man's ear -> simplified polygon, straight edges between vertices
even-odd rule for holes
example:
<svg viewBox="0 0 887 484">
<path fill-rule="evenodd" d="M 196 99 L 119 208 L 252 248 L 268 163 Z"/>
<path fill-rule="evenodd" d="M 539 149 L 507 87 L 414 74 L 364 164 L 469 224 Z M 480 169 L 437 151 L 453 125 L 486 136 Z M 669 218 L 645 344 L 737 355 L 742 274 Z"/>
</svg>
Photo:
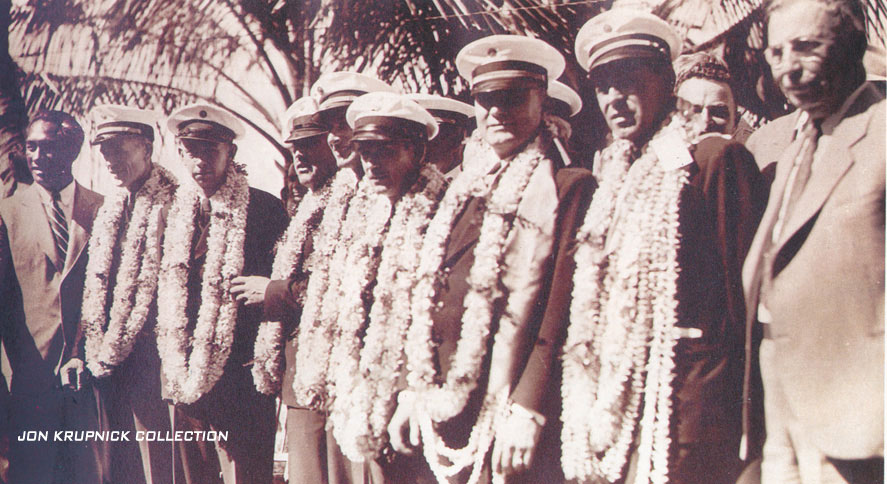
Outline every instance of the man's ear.
<svg viewBox="0 0 887 484">
<path fill-rule="evenodd" d="M 231 162 L 234 160 L 237 150 L 238 146 L 235 144 L 231 143 L 230 145 L 228 161 Z"/>
</svg>

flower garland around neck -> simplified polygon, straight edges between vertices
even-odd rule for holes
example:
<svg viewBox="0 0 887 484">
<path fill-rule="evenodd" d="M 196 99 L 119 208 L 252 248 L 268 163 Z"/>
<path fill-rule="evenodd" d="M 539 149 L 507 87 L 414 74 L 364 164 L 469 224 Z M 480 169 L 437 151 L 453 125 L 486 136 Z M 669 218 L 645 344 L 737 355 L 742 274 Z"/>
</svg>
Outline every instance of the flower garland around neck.
<svg viewBox="0 0 887 484">
<path fill-rule="evenodd" d="M 387 425 L 393 412 L 399 377 L 403 369 L 403 346 L 410 319 L 409 303 L 424 234 L 446 187 L 445 177 L 431 164 L 424 166 L 411 190 L 396 202 L 386 237 L 367 237 L 349 249 L 348 281 L 340 287 L 338 324 L 341 333 L 331 354 L 331 392 L 333 396 L 330 413 L 334 436 L 346 457 L 355 462 L 376 458 L 387 442 Z M 367 315 L 364 295 L 373 279 L 377 282 L 373 289 L 369 319 Z M 371 232 L 378 223 L 373 222 L 377 217 L 371 213 L 364 217 Z M 378 270 L 371 274 L 373 268 L 367 261 L 375 258 Z"/>
<path fill-rule="evenodd" d="M 315 233 L 331 196 L 332 188 L 332 179 L 321 188 L 304 194 L 286 231 L 277 245 L 271 276 L 271 280 L 286 280 L 305 263 L 306 255 L 303 251 L 308 236 Z M 279 321 L 266 321 L 259 326 L 254 347 L 254 357 L 251 371 L 256 388 L 259 392 L 273 396 L 280 390 L 283 361 L 283 324 Z"/>
<path fill-rule="evenodd" d="M 468 444 L 461 449 L 450 449 L 437 434 L 431 422 L 441 422 L 456 416 L 465 406 L 479 379 L 494 316 L 494 307 L 502 297 L 500 274 L 508 236 L 524 191 L 537 167 L 546 157 L 544 150 L 552 140 L 546 128 L 521 152 L 507 161 L 501 161 L 475 131 L 466 150 L 466 162 L 471 152 L 470 163 L 447 192 L 427 231 L 412 301 L 413 322 L 408 332 L 406 348 L 409 386 L 415 395 L 415 407 L 420 423 L 425 457 L 438 479 L 455 475 L 469 465 L 473 465 L 472 480 L 476 479 L 485 455 L 492 441 L 502 399 L 499 395 L 487 392 L 478 420 L 472 429 Z M 432 329 L 434 301 L 445 276 L 442 267 L 445 251 L 455 220 L 472 197 L 484 197 L 486 204 L 477 244 L 474 250 L 474 261 L 467 280 L 469 288 L 463 302 L 464 306 L 460 335 L 445 381 L 440 384 L 435 365 Z M 503 315 L 499 322 L 500 328 L 518 324 Z M 492 167 L 499 177 L 498 183 L 486 176 Z M 441 463 L 441 455 L 450 461 L 449 465 Z M 504 169 L 498 169 L 499 163 L 504 163 Z"/>
<path fill-rule="evenodd" d="M 154 165 L 148 179 L 134 195 L 134 204 L 125 232 L 121 232 L 129 191 L 125 189 L 116 190 L 106 198 L 96 217 L 90 244 L 84 291 L 81 322 L 85 335 L 86 363 L 92 375 L 99 378 L 109 375 L 115 366 L 123 362 L 132 350 L 136 337 L 144 326 L 156 294 L 161 253 L 160 246 L 162 211 L 169 205 L 176 186 L 175 178 L 163 167 Z M 109 290 L 114 253 L 121 254 L 114 287 Z"/>
<path fill-rule="evenodd" d="M 220 377 L 231 350 L 239 305 L 235 298 L 230 297 L 231 279 L 241 274 L 244 262 L 244 245 L 249 197 L 249 188 L 244 168 L 232 161 L 227 168 L 225 182 L 209 199 L 211 211 L 208 227 L 207 248 L 200 291 L 200 303 L 193 335 L 187 338 L 188 317 L 186 310 L 189 291 L 187 285 L 191 263 L 191 254 L 194 241 L 195 221 L 203 194 L 192 178 L 177 190 L 170 212 L 164 241 L 158 297 L 158 346 L 167 391 L 175 403 L 193 403 L 213 387 Z"/>
<path fill-rule="evenodd" d="M 570 323 L 564 348 L 562 391 L 564 409 L 587 408 L 588 412 L 562 411 L 562 464 L 566 478 L 592 482 L 605 481 L 613 482 L 620 478 L 634 443 L 636 428 L 640 424 L 638 482 L 667 483 L 668 450 L 671 442 L 669 433 L 677 317 L 678 250 L 680 242 L 679 211 L 680 195 L 689 180 L 687 169 L 666 169 L 651 146 L 661 139 L 677 136 L 689 146 L 685 120 L 673 115 L 639 152 L 629 141 L 617 140 L 602 152 L 599 185 L 577 236 Z"/>
<path fill-rule="evenodd" d="M 337 287 L 330 287 L 334 278 L 331 272 L 339 264 L 339 269 L 344 262 L 335 258 L 337 244 L 349 242 L 354 235 L 355 228 L 344 229 L 345 216 L 357 190 L 357 179 L 351 169 L 340 169 L 334 178 L 328 203 L 324 210 L 322 219 L 313 240 L 315 246 L 306 261 L 310 275 L 305 292 L 304 303 L 297 337 L 296 366 L 295 376 L 291 384 L 298 403 L 303 407 L 324 411 L 326 406 L 326 378 L 333 338 L 334 322 L 329 319 L 333 304 L 325 298 L 329 290 L 337 291 Z"/>
</svg>

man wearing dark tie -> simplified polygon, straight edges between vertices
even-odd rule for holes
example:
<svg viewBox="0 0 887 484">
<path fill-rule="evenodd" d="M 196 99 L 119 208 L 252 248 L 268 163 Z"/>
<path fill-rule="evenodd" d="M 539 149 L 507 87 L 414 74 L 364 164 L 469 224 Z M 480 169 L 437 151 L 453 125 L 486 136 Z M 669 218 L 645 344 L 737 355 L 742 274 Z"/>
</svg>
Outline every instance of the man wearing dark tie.
<svg viewBox="0 0 887 484">
<path fill-rule="evenodd" d="M 56 431 L 97 430 L 96 409 L 93 391 L 86 381 L 81 345 L 77 338 L 87 254 L 86 247 L 102 197 L 77 183 L 72 176 L 72 165 L 78 154 L 84 138 L 83 130 L 71 115 L 57 111 L 43 111 L 31 121 L 27 131 L 26 158 L 35 183 L 19 190 L 11 197 L 0 202 L 0 298 L 3 310 L 0 314 L 0 334 L 10 362 L 9 401 L 3 411 L 11 441 L 9 478 L 11 483 L 101 483 L 101 473 L 94 441 L 58 442 Z M 19 441 L 18 437 L 25 431 L 47 431 L 47 441 L 32 442 Z"/>
<path fill-rule="evenodd" d="M 765 54 L 775 80 L 796 111 L 762 127 L 746 142 L 761 168 L 775 163 L 775 175 L 766 210 L 743 267 L 748 319 L 747 361 L 753 362 L 753 342 L 760 335 L 759 359 L 766 433 L 761 471 L 763 483 L 805 483 L 883 482 L 884 422 L 884 381 L 885 103 L 883 91 L 866 82 L 862 58 L 866 50 L 865 15 L 857 0 L 775 0 L 767 4 L 767 47 Z M 747 363 L 746 402 L 758 395 L 749 394 L 752 368 Z"/>
</svg>

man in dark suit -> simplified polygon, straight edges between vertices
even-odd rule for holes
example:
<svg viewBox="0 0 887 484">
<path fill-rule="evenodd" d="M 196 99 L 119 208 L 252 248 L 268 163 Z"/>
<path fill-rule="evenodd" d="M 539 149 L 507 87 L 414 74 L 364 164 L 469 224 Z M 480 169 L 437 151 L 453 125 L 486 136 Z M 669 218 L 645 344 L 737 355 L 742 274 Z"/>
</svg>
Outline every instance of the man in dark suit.
<svg viewBox="0 0 887 484">
<path fill-rule="evenodd" d="M 567 478 L 585 481 L 733 484 L 742 466 L 740 459 L 743 306 L 740 274 L 742 261 L 760 216 L 760 174 L 750 154 L 742 146 L 716 135 L 693 143 L 700 130 L 675 106 L 673 61 L 680 50 L 681 40 L 666 21 L 646 12 L 614 8 L 589 20 L 576 36 L 576 52 L 610 132 L 610 143 L 595 155 L 595 177 L 600 183 L 577 236 L 568 326 L 563 355 L 563 467 Z"/>
<path fill-rule="evenodd" d="M 175 134 L 181 162 L 189 175 L 178 189 L 167 220 L 158 290 L 158 349 L 160 354 L 163 397 L 169 399 L 173 431 L 217 431 L 218 440 L 192 433 L 193 438 L 177 442 L 175 458 L 181 460 L 187 484 L 217 483 L 234 484 L 270 482 L 272 478 L 273 448 L 275 428 L 274 397 L 257 393 L 247 364 L 251 361 L 258 323 L 263 319 L 261 307 L 242 307 L 230 292 L 233 277 L 240 275 L 270 275 L 275 243 L 287 225 L 287 216 L 279 200 L 269 194 L 249 187 L 243 167 L 233 161 L 238 146 L 233 142 L 244 133 L 240 122 L 232 114 L 212 105 L 198 104 L 179 108 L 169 117 L 168 128 Z"/>
<path fill-rule="evenodd" d="M 11 440 L 9 478 L 12 483 L 101 482 L 101 470 L 94 441 L 59 442 L 54 432 L 97 430 L 97 417 L 93 389 L 87 382 L 81 347 L 77 339 L 87 254 L 86 247 L 102 197 L 78 184 L 72 177 L 72 165 L 78 154 L 84 137 L 82 129 L 73 117 L 60 111 L 40 112 L 29 124 L 26 140 L 26 156 L 35 184 L 20 188 L 12 197 L 0 202 L 0 294 L 3 302 L 0 332 L 11 366 L 8 407 L 2 408 Z M 17 439 L 25 431 L 48 431 L 47 441 L 28 442 Z"/>
<path fill-rule="evenodd" d="M 767 6 L 767 59 L 776 82 L 796 111 L 762 127 L 750 137 L 747 144 L 761 167 L 776 164 L 768 205 L 742 271 L 747 303 L 747 347 L 750 362 L 754 357 L 753 336 L 761 335 L 759 354 L 766 434 L 761 473 L 763 483 L 883 482 L 884 422 L 884 336 L 885 104 L 883 91 L 866 82 L 862 59 L 866 49 L 865 16 L 858 1 L 779 0 Z M 749 370 L 746 387 L 751 389 Z"/>
</svg>

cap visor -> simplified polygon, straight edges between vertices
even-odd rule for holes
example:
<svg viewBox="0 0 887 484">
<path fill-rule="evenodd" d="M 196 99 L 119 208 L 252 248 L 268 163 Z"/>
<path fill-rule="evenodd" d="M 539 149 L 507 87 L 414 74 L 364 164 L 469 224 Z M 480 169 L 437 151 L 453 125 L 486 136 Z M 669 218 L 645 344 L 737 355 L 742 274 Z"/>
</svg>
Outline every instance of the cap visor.
<svg viewBox="0 0 887 484">
<path fill-rule="evenodd" d="M 325 135 L 329 132 L 327 130 L 316 128 L 306 129 L 298 130 L 292 133 L 284 142 L 292 142 L 301 140 L 317 136 Z"/>
<path fill-rule="evenodd" d="M 360 131 L 354 133 L 352 137 L 352 142 L 371 141 L 382 141 L 386 142 L 395 141 L 396 139 L 386 134 L 383 134 L 376 131 Z"/>
<path fill-rule="evenodd" d="M 543 83 L 538 80 L 524 77 L 517 77 L 515 78 L 505 78 L 488 80 L 475 84 L 471 89 L 472 94 L 505 90 L 530 88 L 537 87 L 544 87 Z"/>
</svg>

